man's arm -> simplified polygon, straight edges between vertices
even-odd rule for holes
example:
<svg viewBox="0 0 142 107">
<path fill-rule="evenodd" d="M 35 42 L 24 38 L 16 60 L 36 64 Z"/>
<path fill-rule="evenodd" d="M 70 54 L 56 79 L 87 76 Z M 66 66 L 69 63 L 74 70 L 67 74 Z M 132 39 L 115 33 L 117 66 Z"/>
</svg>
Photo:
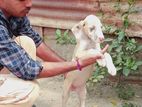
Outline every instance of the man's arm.
<svg viewBox="0 0 142 107">
<path fill-rule="evenodd" d="M 70 71 L 75 70 L 79 67 L 77 67 L 77 62 L 75 61 L 72 61 L 68 62 L 42 62 L 43 69 L 42 70 L 39 74 L 37 78 L 43 78 L 55 76 L 61 74 L 66 73 Z M 97 54 L 92 55 L 94 54 L 92 54 L 85 57 L 81 57 L 79 60 L 80 65 L 82 68 L 88 65 L 95 63 L 97 59 L 98 59 L 102 58 L 104 53 L 105 53 L 108 48 L 108 45 L 106 45 L 103 49 L 99 55 L 99 53 Z"/>
<path fill-rule="evenodd" d="M 40 58 L 45 61 L 54 62 L 59 62 L 66 61 L 64 59 L 59 56 L 50 48 L 44 43 L 42 42 L 37 48 L 37 56 Z"/>
<path fill-rule="evenodd" d="M 77 68 L 77 62 L 75 61 L 71 61 L 69 62 L 42 62 L 43 69 L 42 70 L 39 74 L 37 78 L 43 78 L 55 76 L 61 74 L 66 73 L 70 71 L 78 69 Z M 97 59 L 101 58 L 101 55 L 95 55 L 97 56 L 93 56 L 89 58 L 80 58 L 79 61 L 81 67 L 84 67 L 91 64 L 96 62 L 96 58 Z"/>
</svg>

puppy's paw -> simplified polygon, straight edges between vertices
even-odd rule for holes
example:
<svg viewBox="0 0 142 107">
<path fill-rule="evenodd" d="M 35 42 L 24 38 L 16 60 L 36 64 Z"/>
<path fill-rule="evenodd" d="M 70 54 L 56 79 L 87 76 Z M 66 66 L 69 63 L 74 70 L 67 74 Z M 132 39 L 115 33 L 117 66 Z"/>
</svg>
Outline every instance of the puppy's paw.
<svg viewBox="0 0 142 107">
<path fill-rule="evenodd" d="M 97 62 L 99 66 L 104 67 L 106 66 L 106 62 L 104 58 L 102 59 L 98 59 Z"/>
<path fill-rule="evenodd" d="M 116 69 L 114 65 L 110 65 L 112 66 L 107 66 L 108 70 L 108 73 L 113 76 L 115 76 L 117 73 Z"/>
<path fill-rule="evenodd" d="M 116 68 L 113 63 L 112 59 L 109 53 L 106 53 L 104 54 L 106 62 L 106 66 L 108 70 L 108 72 L 110 75 L 115 76 L 117 73 Z"/>
</svg>

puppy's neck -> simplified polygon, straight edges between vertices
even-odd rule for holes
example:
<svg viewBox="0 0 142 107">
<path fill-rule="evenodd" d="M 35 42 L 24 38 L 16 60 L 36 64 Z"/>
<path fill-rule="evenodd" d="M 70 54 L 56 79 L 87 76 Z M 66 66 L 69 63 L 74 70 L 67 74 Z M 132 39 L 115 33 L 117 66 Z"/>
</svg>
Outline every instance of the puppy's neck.
<svg viewBox="0 0 142 107">
<path fill-rule="evenodd" d="M 73 57 L 72 58 L 76 57 L 78 54 L 79 53 L 85 50 L 88 44 L 84 41 L 77 41 L 77 43 L 74 50 Z"/>
</svg>

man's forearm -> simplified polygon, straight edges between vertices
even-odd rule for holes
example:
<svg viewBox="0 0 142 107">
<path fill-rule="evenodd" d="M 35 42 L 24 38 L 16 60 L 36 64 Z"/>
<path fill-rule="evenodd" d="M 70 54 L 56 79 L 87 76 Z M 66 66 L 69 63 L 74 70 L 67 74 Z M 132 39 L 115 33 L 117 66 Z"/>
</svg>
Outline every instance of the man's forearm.
<svg viewBox="0 0 142 107">
<path fill-rule="evenodd" d="M 54 62 L 59 62 L 66 61 L 64 59 L 59 56 L 50 48 L 44 43 L 41 43 L 37 49 L 37 56 L 43 60 L 45 61 Z"/>
<path fill-rule="evenodd" d="M 88 65 L 92 64 L 96 62 L 96 59 L 100 59 L 101 57 L 100 55 L 96 55 L 96 56 L 93 57 L 93 56 L 89 58 L 82 58 L 78 60 L 78 62 L 76 60 L 68 62 L 42 62 L 43 68 L 38 77 L 38 78 L 42 78 L 55 76 L 61 74 L 66 73 L 70 71 L 78 69 L 78 67 L 77 62 L 78 64 L 79 63 L 81 68 L 82 68 Z"/>
<path fill-rule="evenodd" d="M 59 62 L 44 62 L 42 63 L 43 67 L 43 68 L 38 77 L 39 78 L 43 78 L 50 77 L 65 73 L 70 71 L 73 70 L 77 69 L 76 62 L 74 61 L 70 61 L 72 62 L 61 62 L 63 63 Z"/>
</svg>

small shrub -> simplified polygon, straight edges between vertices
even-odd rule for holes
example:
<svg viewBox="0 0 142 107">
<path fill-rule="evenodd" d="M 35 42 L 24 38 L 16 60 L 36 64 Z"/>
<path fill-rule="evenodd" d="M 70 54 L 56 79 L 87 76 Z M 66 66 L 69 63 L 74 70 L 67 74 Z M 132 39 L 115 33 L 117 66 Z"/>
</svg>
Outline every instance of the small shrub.
<svg viewBox="0 0 142 107">
<path fill-rule="evenodd" d="M 57 29 L 55 33 L 56 37 L 56 43 L 63 45 L 67 44 L 71 44 L 75 45 L 76 43 L 75 37 L 74 36 L 70 36 L 69 34 L 69 30 L 65 30 L 65 32 L 63 32 L 59 29 Z"/>
<path fill-rule="evenodd" d="M 124 103 L 123 102 L 122 107 L 141 107 L 141 106 L 131 103 Z"/>
<path fill-rule="evenodd" d="M 123 83 L 119 84 L 118 84 L 116 88 L 116 93 L 117 93 L 119 98 L 124 100 L 128 100 L 134 97 L 135 95 L 135 93 L 133 89 L 130 85 L 126 84 L 121 84 Z M 126 107 L 127 107 L 127 106 L 126 105 Z M 130 107 L 131 107 L 131 106 L 130 105 Z"/>
</svg>

